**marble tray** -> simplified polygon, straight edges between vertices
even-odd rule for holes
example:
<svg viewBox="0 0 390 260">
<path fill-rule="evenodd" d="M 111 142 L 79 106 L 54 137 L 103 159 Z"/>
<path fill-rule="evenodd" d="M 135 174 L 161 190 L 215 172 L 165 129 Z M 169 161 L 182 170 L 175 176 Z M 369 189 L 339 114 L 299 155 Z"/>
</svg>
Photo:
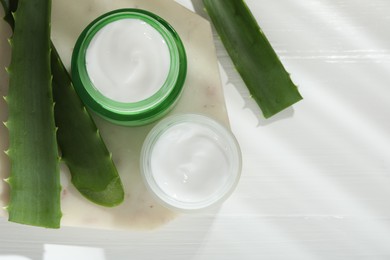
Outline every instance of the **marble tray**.
<svg viewBox="0 0 390 260">
<path fill-rule="evenodd" d="M 52 13 L 52 39 L 64 63 L 69 71 L 72 50 L 78 36 L 88 23 L 103 13 L 120 8 L 141 8 L 155 13 L 169 22 L 178 32 L 186 48 L 188 60 L 188 73 L 185 85 L 185 89 L 180 101 L 171 113 L 201 113 L 214 118 L 229 127 L 227 114 L 210 24 L 204 19 L 171 0 L 118 0 L 114 1 L 104 0 L 53 0 Z M 177 217 L 177 214 L 157 204 L 150 195 L 144 186 L 139 171 L 139 155 L 143 141 L 153 124 L 141 127 L 125 127 L 114 125 L 94 115 L 94 117 L 106 144 L 113 155 L 113 159 L 121 176 L 125 189 L 125 202 L 116 208 L 106 208 L 93 204 L 80 195 L 70 182 L 70 177 L 67 167 L 62 164 L 61 169 L 62 198 L 61 205 L 63 214 L 62 225 L 67 226 L 89 227 L 107 229 L 148 229 L 158 227 Z M 6 23 L 1 20 L 0 25 L 0 67 L 8 66 L 10 59 L 10 49 L 7 40 L 11 33 Z M 0 179 L 8 177 L 10 167 L 8 159 L 2 152 L 0 158 Z M 6 128 L 1 124 L 0 129 L 0 150 L 6 150 L 8 146 L 8 133 Z M 8 187 L 6 183 L 0 181 L 0 206 L 6 206 L 8 198 Z M 4 70 L 0 70 L 0 93 L 3 97 L 7 94 L 8 78 Z M 1 98 L 0 103 L 0 120 L 7 121 L 7 106 Z M 6 217 L 6 212 L 1 210 L 0 214 Z"/>
</svg>

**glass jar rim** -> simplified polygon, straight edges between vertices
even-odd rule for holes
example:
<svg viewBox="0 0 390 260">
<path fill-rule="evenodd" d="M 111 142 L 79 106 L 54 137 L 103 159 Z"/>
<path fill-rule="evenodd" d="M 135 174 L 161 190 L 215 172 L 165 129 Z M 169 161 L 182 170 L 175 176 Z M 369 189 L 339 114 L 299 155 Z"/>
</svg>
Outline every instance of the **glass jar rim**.
<svg viewBox="0 0 390 260">
<path fill-rule="evenodd" d="M 140 162 L 141 173 L 144 183 L 155 199 L 168 208 L 181 212 L 195 212 L 203 210 L 222 203 L 229 197 L 236 187 L 241 175 L 242 164 L 241 151 L 238 143 L 232 132 L 212 118 L 201 114 L 176 114 L 163 119 L 150 131 L 145 140 L 141 151 Z M 230 166 L 227 181 L 211 196 L 201 200 L 193 202 L 182 201 L 174 198 L 168 194 L 159 186 L 154 177 L 151 167 L 151 156 L 154 146 L 160 137 L 169 129 L 181 123 L 195 123 L 207 128 L 223 139 L 226 146 L 226 152 L 229 158 Z"/>
<path fill-rule="evenodd" d="M 102 15 L 90 23 L 83 31 L 80 35 L 75 45 L 72 57 L 72 76 L 75 88 L 80 97 L 87 106 L 102 116 L 108 119 L 119 123 L 128 124 L 142 124 L 147 123 L 159 118 L 165 113 L 174 105 L 181 94 L 185 81 L 187 70 L 187 60 L 184 46 L 176 30 L 166 21 L 157 15 L 143 9 L 127 8 L 112 11 Z M 158 91 L 151 96 L 143 100 L 135 102 L 121 102 L 113 100 L 105 96 L 95 88 L 88 74 L 85 60 L 88 47 L 91 41 L 98 31 L 108 24 L 122 19 L 138 19 L 147 23 L 159 32 L 164 39 L 168 47 L 170 55 L 170 67 L 167 79 Z"/>
</svg>

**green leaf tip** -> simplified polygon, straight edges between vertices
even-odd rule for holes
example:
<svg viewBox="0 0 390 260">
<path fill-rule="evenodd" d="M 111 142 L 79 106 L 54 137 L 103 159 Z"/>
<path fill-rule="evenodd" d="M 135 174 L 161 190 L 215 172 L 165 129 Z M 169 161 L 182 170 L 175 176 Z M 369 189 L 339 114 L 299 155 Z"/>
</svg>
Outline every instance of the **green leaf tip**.
<svg viewBox="0 0 390 260">
<path fill-rule="evenodd" d="M 269 118 L 297 102 L 303 99 L 296 86 L 291 79 L 268 40 L 258 25 L 256 20 L 243 0 L 203 0 L 204 5 L 221 39 L 237 70 L 248 88 L 251 95 L 261 109 L 265 118 Z"/>
</svg>

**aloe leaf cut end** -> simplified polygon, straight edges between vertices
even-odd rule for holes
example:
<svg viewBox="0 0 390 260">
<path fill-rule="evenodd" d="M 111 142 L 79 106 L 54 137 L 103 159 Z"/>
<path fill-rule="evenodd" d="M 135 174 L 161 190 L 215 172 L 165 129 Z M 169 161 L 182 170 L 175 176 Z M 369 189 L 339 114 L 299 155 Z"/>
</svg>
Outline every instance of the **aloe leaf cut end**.
<svg viewBox="0 0 390 260">
<path fill-rule="evenodd" d="M 102 206 L 109 207 L 113 207 L 118 205 L 122 203 L 124 199 L 124 193 L 122 184 L 119 176 L 115 178 L 103 189 L 105 190 L 96 191 L 80 187 L 78 188 L 83 195 L 87 198 Z"/>
<path fill-rule="evenodd" d="M 274 50 L 264 34 L 261 30 L 255 19 L 243 0 L 203 0 L 206 10 L 210 17 L 228 53 L 255 101 L 257 102 L 262 111 L 265 118 L 268 118 L 274 115 L 302 99 L 300 93 L 283 66 Z"/>
</svg>

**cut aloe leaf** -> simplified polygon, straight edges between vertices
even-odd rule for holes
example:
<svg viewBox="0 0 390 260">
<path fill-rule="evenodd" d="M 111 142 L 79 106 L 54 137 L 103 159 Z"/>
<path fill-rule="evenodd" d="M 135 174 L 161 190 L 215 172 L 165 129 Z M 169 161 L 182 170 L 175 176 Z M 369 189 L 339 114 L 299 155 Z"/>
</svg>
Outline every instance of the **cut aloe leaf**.
<svg viewBox="0 0 390 260">
<path fill-rule="evenodd" d="M 59 57 L 59 56 L 53 45 L 51 58 L 52 62 L 53 86 L 54 99 L 56 103 L 55 110 L 55 120 L 58 127 L 57 138 L 62 154 L 62 159 L 68 166 L 70 170 L 73 184 L 80 192 L 80 193 L 93 202 L 103 206 L 111 207 L 120 204 L 124 198 L 124 192 L 121 180 L 119 176 L 110 154 L 105 145 L 93 120 L 75 91 L 69 75 Z"/>
<path fill-rule="evenodd" d="M 51 1 L 47 0 L 32 1 L 28 0 L 19 0 L 17 12 L 13 15 L 15 23 L 14 33 L 10 41 L 12 50 L 11 64 L 8 69 L 9 77 L 9 93 L 5 99 L 9 109 L 9 116 L 6 125 L 9 130 L 10 141 L 8 153 L 11 164 L 10 176 L 7 180 L 10 186 L 10 200 L 7 208 L 9 215 L 9 221 L 25 224 L 53 228 L 59 228 L 61 216 L 60 201 L 60 195 L 59 160 L 55 129 L 51 81 L 50 56 L 50 27 Z"/>
<path fill-rule="evenodd" d="M 271 45 L 257 23 L 257 22 L 243 0 L 203 0 L 206 9 L 228 53 L 255 101 L 257 102 L 265 118 L 268 118 L 290 106 L 302 99 L 302 97 L 283 66 Z"/>
</svg>

